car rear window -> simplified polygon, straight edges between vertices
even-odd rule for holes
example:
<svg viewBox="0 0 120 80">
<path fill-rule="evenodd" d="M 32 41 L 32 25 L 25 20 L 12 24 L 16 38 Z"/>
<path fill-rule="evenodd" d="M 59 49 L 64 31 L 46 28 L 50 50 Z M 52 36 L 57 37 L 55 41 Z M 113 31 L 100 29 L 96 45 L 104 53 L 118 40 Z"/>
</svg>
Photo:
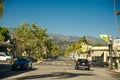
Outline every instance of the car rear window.
<svg viewBox="0 0 120 80">
<path fill-rule="evenodd" d="M 78 59 L 79 62 L 88 62 L 88 60 L 86 59 Z"/>
</svg>

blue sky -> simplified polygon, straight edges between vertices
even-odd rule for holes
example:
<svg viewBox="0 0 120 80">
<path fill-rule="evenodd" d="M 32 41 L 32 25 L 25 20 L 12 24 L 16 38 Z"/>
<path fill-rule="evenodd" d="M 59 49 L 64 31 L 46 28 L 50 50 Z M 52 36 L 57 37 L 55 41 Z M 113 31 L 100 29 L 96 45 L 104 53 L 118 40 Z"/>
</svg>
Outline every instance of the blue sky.
<svg viewBox="0 0 120 80">
<path fill-rule="evenodd" d="M 114 16 L 114 0 L 6 0 L 5 5 L 3 16 L 1 21 L 0 19 L 0 26 L 13 27 L 17 27 L 17 26 L 22 24 L 25 22 L 29 23 L 30 24 L 35 23 L 41 27 L 44 28 L 48 28 L 48 33 L 54 33 L 61 34 L 67 36 L 81 36 L 88 35 L 92 36 L 97 37 L 99 38 L 99 34 L 103 34 L 107 33 L 108 34 L 112 34 L 114 38 L 119 37 L 120 37 L 120 35 L 116 27 Z M 120 0 L 116 1 L 119 2 L 117 5 L 116 10 L 120 9 L 120 7 L 118 6 L 120 3 Z M 120 24 L 120 16 L 117 16 L 117 20 L 119 21 Z M 119 26 L 120 28 L 120 25 Z"/>
</svg>

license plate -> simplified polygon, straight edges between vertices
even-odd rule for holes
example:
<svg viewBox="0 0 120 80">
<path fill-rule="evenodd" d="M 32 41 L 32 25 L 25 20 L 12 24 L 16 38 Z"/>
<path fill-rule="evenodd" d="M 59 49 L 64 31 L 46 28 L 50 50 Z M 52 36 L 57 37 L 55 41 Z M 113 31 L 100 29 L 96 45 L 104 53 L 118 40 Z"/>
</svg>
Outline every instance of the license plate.
<svg viewBox="0 0 120 80">
<path fill-rule="evenodd" d="M 82 63 L 82 65 L 85 65 L 85 63 Z"/>
</svg>

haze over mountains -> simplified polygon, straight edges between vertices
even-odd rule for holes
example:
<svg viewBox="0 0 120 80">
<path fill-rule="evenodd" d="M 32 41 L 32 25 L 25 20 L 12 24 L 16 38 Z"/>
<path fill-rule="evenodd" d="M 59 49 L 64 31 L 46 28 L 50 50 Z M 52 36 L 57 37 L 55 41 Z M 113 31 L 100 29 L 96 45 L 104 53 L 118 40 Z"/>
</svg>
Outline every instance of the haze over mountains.
<svg viewBox="0 0 120 80">
<path fill-rule="evenodd" d="M 83 37 L 71 36 L 66 36 L 58 34 L 48 33 L 49 38 L 53 40 L 62 41 L 63 41 L 67 42 L 65 41 L 70 42 L 78 42 L 80 40 L 78 39 Z M 100 43 L 101 44 L 105 44 L 106 46 L 106 42 L 101 39 L 96 38 L 91 36 L 85 36 L 85 38 L 88 42 L 89 41 L 94 45 Z"/>
</svg>

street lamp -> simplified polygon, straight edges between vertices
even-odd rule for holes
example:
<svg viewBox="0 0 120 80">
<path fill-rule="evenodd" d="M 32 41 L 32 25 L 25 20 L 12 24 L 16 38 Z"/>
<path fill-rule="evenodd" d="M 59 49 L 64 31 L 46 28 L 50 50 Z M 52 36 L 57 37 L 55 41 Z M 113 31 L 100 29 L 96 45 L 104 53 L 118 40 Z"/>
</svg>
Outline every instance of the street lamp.
<svg viewBox="0 0 120 80">
<path fill-rule="evenodd" d="M 115 14 L 120 15 L 120 10 Z"/>
<path fill-rule="evenodd" d="M 113 39 L 112 35 L 109 35 L 109 49 L 110 61 L 110 68 L 112 69 L 113 68 L 113 64 L 111 63 L 113 63 L 112 54 L 112 43 Z"/>
<path fill-rule="evenodd" d="M 115 15 L 120 15 L 120 10 L 117 10 L 116 12 L 116 6 L 117 2 L 116 4 L 117 1 L 115 0 L 114 1 L 114 11 Z M 118 3 L 119 3 L 120 2 L 118 2 Z M 119 6 L 119 5 L 118 4 L 118 6 Z"/>
</svg>

